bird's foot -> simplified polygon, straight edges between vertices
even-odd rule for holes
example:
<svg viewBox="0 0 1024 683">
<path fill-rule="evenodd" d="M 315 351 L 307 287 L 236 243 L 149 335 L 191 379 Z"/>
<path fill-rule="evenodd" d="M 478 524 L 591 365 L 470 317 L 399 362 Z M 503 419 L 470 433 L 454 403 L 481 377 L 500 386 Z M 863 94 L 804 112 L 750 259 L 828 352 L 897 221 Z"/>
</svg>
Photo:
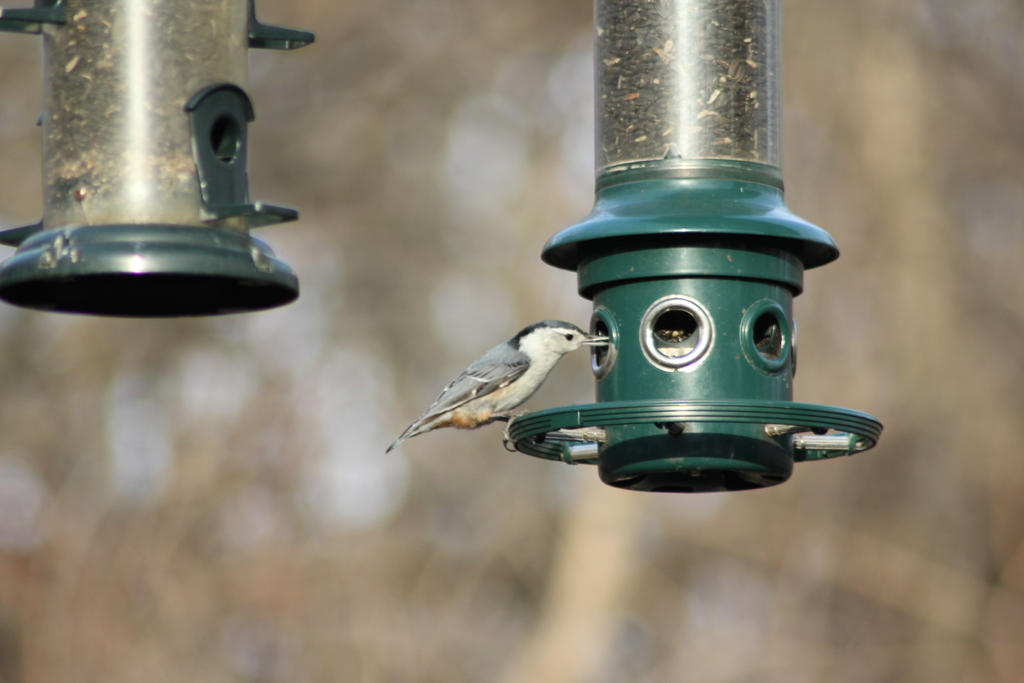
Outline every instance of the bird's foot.
<svg viewBox="0 0 1024 683">
<path fill-rule="evenodd" d="M 503 434 L 503 444 L 506 450 L 510 452 L 516 452 L 517 450 L 511 438 L 509 429 L 512 420 L 517 418 L 525 414 L 525 411 L 513 411 L 494 418 L 497 420 L 505 421 L 506 425 Z"/>
</svg>

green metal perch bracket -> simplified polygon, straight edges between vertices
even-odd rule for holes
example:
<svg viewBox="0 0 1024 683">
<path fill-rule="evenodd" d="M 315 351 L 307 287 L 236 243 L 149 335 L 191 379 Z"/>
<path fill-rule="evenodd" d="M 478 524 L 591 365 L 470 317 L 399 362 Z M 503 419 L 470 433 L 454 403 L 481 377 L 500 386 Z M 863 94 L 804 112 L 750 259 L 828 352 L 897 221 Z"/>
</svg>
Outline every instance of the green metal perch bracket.
<svg viewBox="0 0 1024 683">
<path fill-rule="evenodd" d="M 28 8 L 0 9 L 0 31 L 16 32 L 37 34 L 41 33 L 45 24 L 64 24 L 66 20 L 66 8 L 63 0 L 36 0 L 34 7 Z"/>
<path fill-rule="evenodd" d="M 314 42 L 315 37 L 313 33 L 307 31 L 274 26 L 260 23 L 256 18 L 255 5 L 255 0 L 248 0 L 248 36 L 250 48 L 275 49 L 285 49 L 289 50 L 303 47 Z"/>
<path fill-rule="evenodd" d="M 39 222 L 32 224 L 4 230 L 0 231 L 0 244 L 8 246 L 17 247 L 26 239 L 39 232 L 44 228 L 41 220 Z"/>
</svg>

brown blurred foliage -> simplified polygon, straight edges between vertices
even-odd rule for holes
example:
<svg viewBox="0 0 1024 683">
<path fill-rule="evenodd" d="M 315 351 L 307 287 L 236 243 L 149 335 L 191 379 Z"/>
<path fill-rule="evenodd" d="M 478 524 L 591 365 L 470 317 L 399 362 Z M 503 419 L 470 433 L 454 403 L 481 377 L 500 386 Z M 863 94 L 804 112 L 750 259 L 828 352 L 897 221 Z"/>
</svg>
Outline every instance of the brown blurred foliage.
<svg viewBox="0 0 1024 683">
<path fill-rule="evenodd" d="M 704 681 L 1015 681 L 1024 676 L 1024 426 L 1023 128 L 1024 6 L 1014 0 L 784 1 L 784 156 L 789 207 L 832 232 L 844 254 L 838 262 L 810 273 L 796 305 L 802 342 L 797 399 L 866 410 L 887 423 L 880 446 L 854 458 L 800 466 L 787 484 L 751 493 L 684 495 L 628 493 L 601 486 L 593 469 L 535 461 L 503 451 L 499 428 L 421 436 L 385 458 L 383 447 L 470 358 L 531 320 L 552 317 L 587 320 L 573 275 L 544 266 L 537 256 L 546 237 L 587 213 L 591 194 L 590 3 L 540 0 L 386 0 L 355 2 L 260 0 L 261 20 L 316 30 L 317 43 L 295 53 L 253 52 L 249 87 L 258 115 L 250 130 L 252 196 L 300 207 L 301 220 L 261 234 L 301 274 L 302 298 L 282 310 L 207 320 L 131 321 L 0 310 L 0 681 Z M 11 227 L 39 218 L 39 39 L 0 33 L 0 220 Z M 584 358 L 568 358 L 530 408 L 586 401 L 593 389 Z"/>
</svg>

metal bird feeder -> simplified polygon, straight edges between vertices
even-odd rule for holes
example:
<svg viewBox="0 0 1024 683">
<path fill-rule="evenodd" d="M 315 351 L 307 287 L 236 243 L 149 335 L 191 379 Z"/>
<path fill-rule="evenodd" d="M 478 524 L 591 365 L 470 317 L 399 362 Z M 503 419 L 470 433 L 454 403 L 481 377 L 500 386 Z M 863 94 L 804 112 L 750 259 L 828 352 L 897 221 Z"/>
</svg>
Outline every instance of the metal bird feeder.
<svg viewBox="0 0 1024 683">
<path fill-rule="evenodd" d="M 847 409 L 792 402 L 797 337 L 791 301 L 803 288 L 803 271 L 838 258 L 837 246 L 826 232 L 790 213 L 784 204 L 780 157 L 779 0 L 595 0 L 596 139 L 596 204 L 590 216 L 550 238 L 541 257 L 552 266 L 578 271 L 579 293 L 595 303 L 590 331 L 610 335 L 611 345 L 591 352 L 599 402 L 534 412 L 511 422 L 508 434 L 515 447 L 526 454 L 573 463 L 596 463 L 602 481 L 625 489 L 680 492 L 739 490 L 777 485 L 790 477 L 794 463 L 856 453 L 874 447 L 883 427 L 874 417 Z"/>
<path fill-rule="evenodd" d="M 59 311 L 130 316 L 202 315 L 262 309 L 287 303 L 298 296 L 298 278 L 263 242 L 251 237 L 248 229 L 296 219 L 296 211 L 249 200 L 247 170 L 247 125 L 253 118 L 253 108 L 243 88 L 247 78 L 247 47 L 293 49 L 314 41 L 311 33 L 261 24 L 255 17 L 253 0 L 36 0 L 34 8 L 0 10 L 0 30 L 44 35 L 44 102 L 42 110 L 44 207 L 40 223 L 0 232 L 0 242 L 19 248 L 0 268 L 0 298 L 17 305 Z"/>
</svg>

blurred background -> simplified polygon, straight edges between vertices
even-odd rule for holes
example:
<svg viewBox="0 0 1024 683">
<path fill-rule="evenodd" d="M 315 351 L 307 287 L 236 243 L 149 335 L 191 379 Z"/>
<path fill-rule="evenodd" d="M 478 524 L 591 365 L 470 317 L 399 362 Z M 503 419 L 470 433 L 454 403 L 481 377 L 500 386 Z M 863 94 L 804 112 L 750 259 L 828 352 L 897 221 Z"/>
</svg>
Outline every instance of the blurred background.
<svg viewBox="0 0 1024 683">
<path fill-rule="evenodd" d="M 795 399 L 867 411 L 887 425 L 878 448 L 853 458 L 800 465 L 785 485 L 744 493 L 680 495 L 627 492 L 603 486 L 592 467 L 553 464 L 503 450 L 500 425 L 469 433 L 446 430 L 416 438 L 385 457 L 383 449 L 465 364 L 530 321 L 555 317 L 586 324 L 590 306 L 575 293 L 575 275 L 543 265 L 538 256 L 547 237 L 586 215 L 593 200 L 592 7 L 588 0 L 382 0 L 363 2 L 258 0 L 262 21 L 315 30 L 318 42 L 298 52 L 251 51 L 249 90 L 257 112 L 249 134 L 252 197 L 300 208 L 301 220 L 260 233 L 301 276 L 301 298 L 278 311 L 204 319 L 128 321 L 0 308 L 0 681 L 374 682 L 379 681 L 668 681 L 739 682 L 1017 681 L 1024 677 L 1024 276 L 1024 125 L 1024 6 L 1017 0 L 783 1 L 784 170 L 790 210 L 830 231 L 843 251 L 839 262 L 809 272 L 796 308 L 801 344 Z M 26 225 L 40 217 L 40 39 L 0 33 L 0 226 Z M 528 409 L 591 401 L 593 382 L 584 354 L 567 357 Z"/>
</svg>

